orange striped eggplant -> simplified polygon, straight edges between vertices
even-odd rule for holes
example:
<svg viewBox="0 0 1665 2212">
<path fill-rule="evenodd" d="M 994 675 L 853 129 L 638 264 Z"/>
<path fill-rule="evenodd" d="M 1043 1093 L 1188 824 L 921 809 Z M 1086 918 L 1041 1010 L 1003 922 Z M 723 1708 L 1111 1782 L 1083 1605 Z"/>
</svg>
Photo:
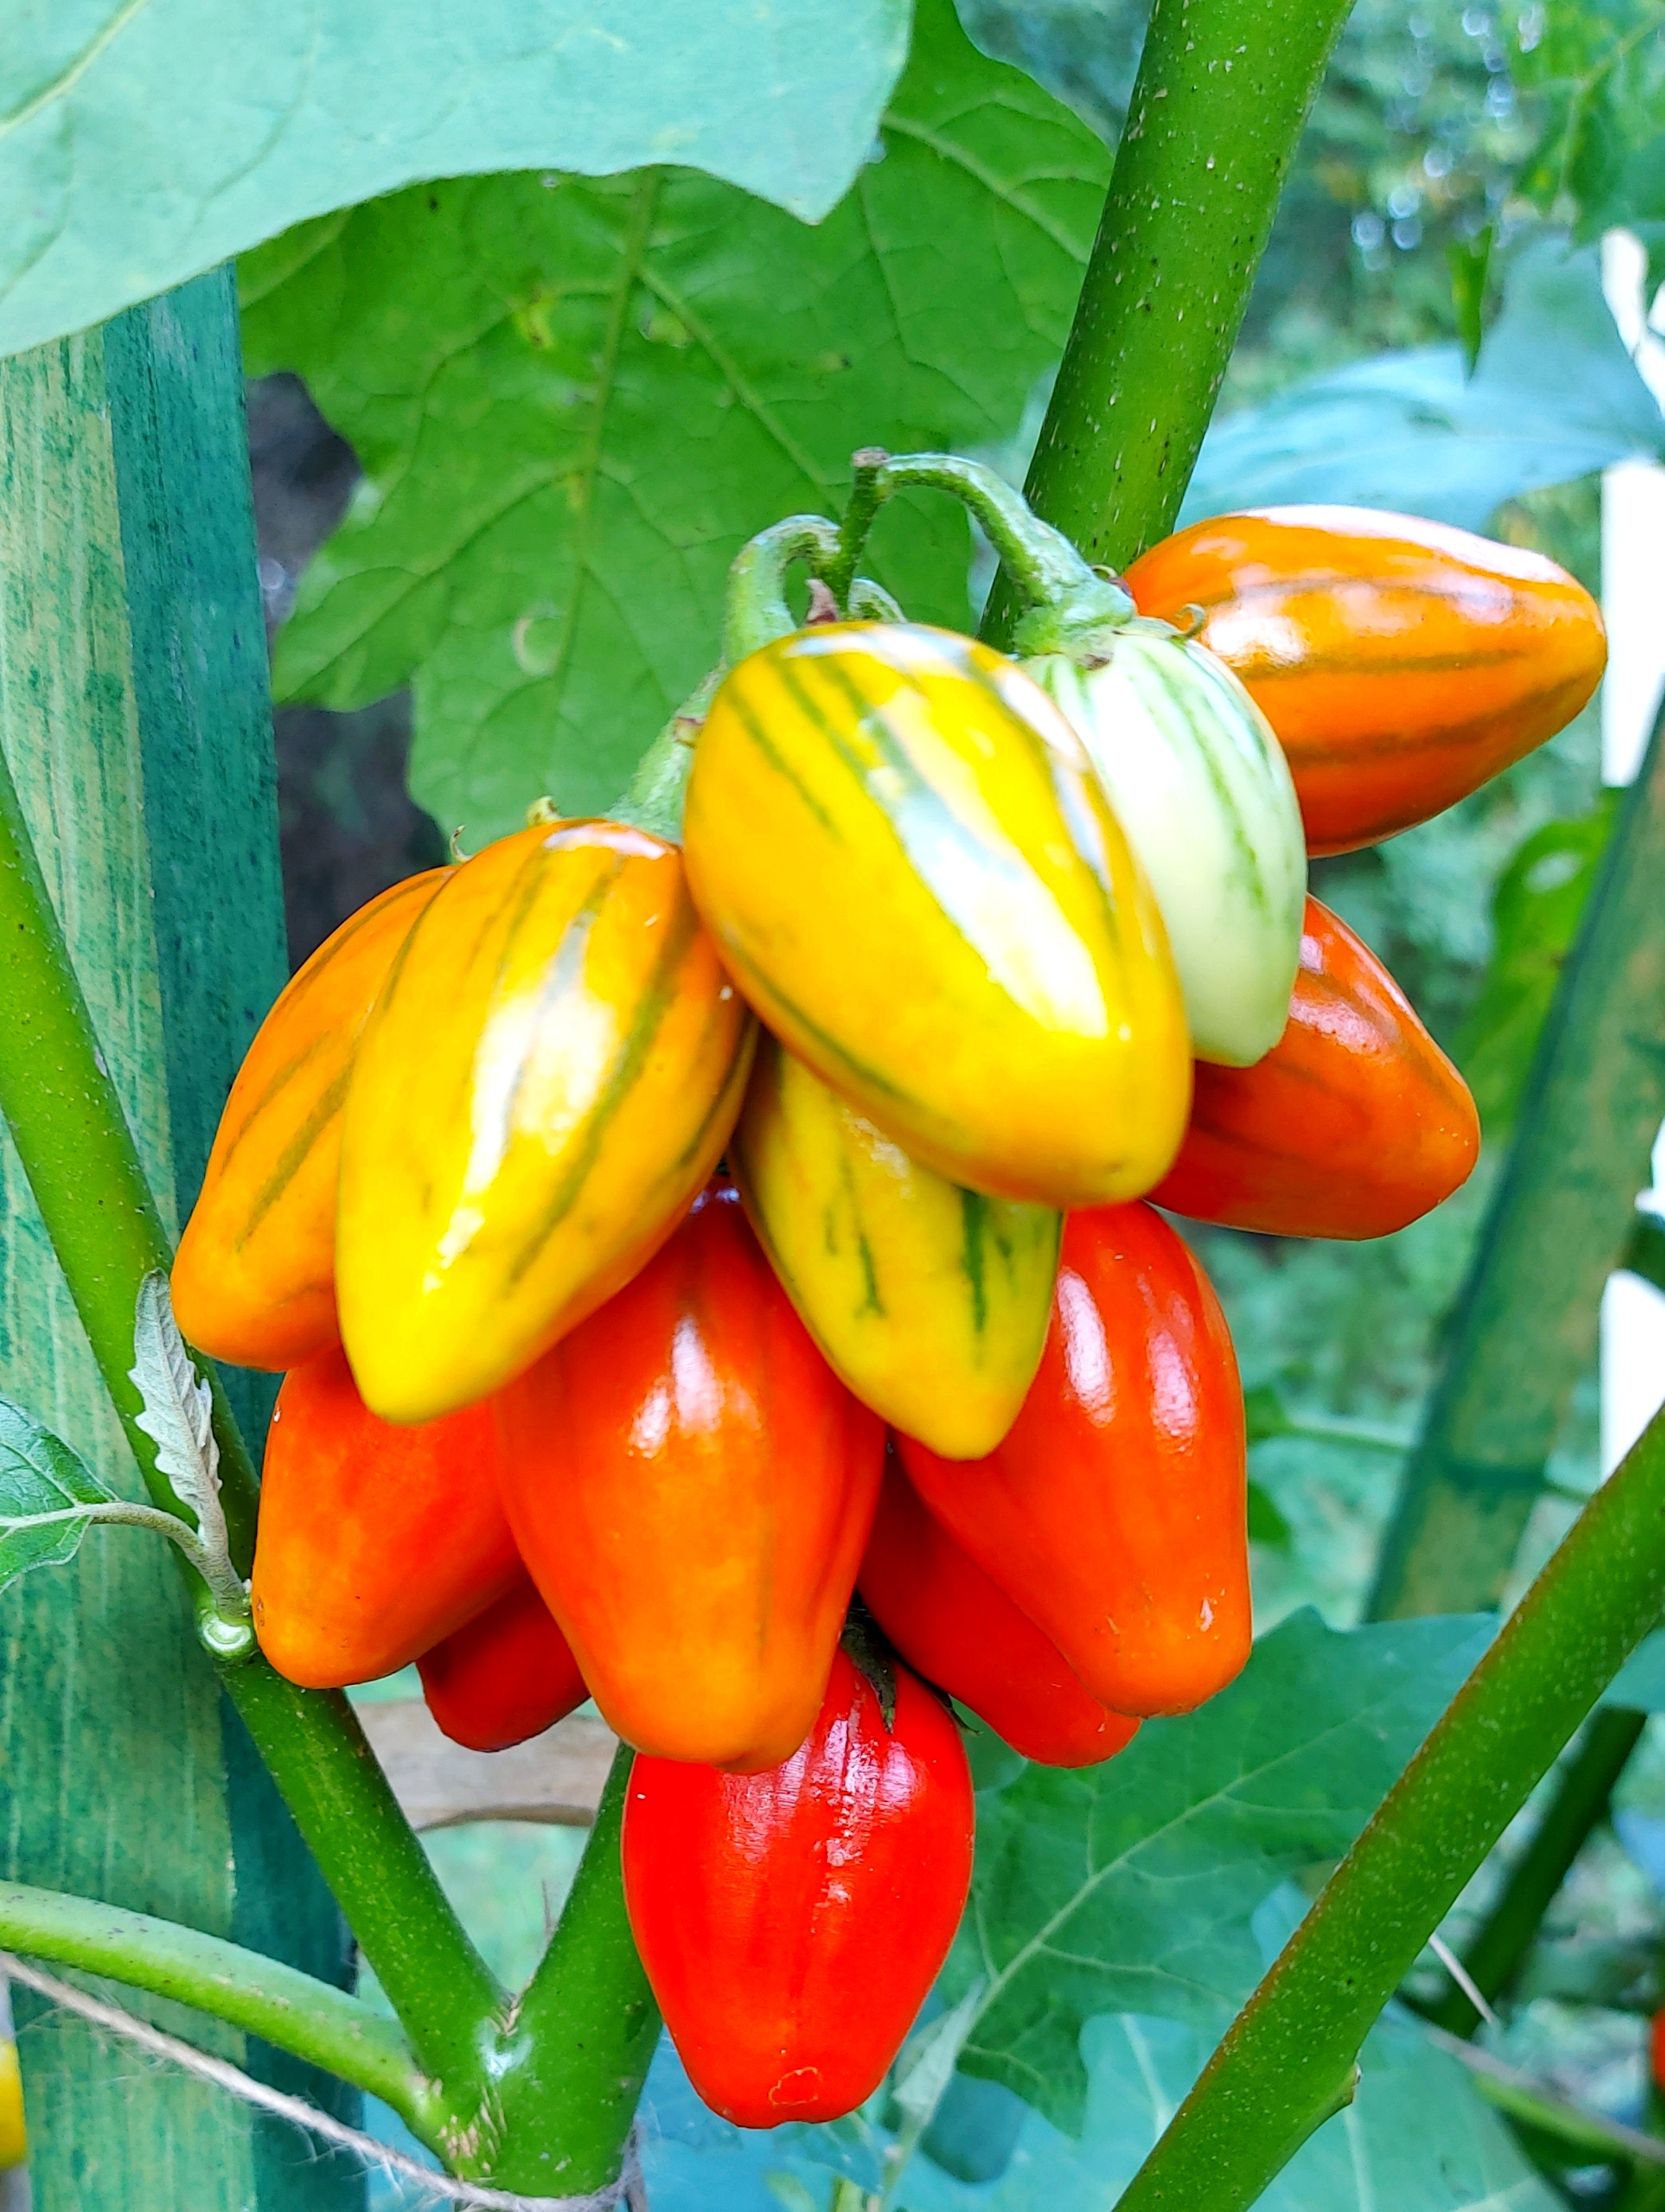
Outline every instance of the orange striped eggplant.
<svg viewBox="0 0 1665 2212">
<path fill-rule="evenodd" d="M 186 1340 L 213 1356 L 245 1366 L 282 1370 L 305 1360 L 337 1341 L 334 1255 L 342 1109 L 357 1039 L 394 957 L 416 921 L 452 871 L 443 868 L 410 878 L 368 902 L 335 932 L 295 975 L 271 1009 L 249 1049 L 222 1115 L 199 1197 L 183 1235 L 171 1278 L 174 1311 Z"/>
<path fill-rule="evenodd" d="M 386 1419 L 422 1422 L 485 1396 L 522 1370 L 627 1281 L 669 1235 L 714 1165 L 738 1114 L 751 1054 L 754 1029 L 694 908 L 676 846 L 611 820 L 538 825 L 490 846 L 458 869 L 408 939 L 362 1038 L 344 1115 L 337 1277 L 343 1338 L 366 1401 Z"/>
<path fill-rule="evenodd" d="M 948 1462 L 903 1436 L 896 1441 L 905 1472 L 933 1516 L 1057 1649 L 1088 1693 L 1114 1711 L 1134 1717 L 1188 1711 L 1224 1686 L 1243 1668 L 1250 1647 L 1245 1417 L 1235 1356 L 1224 1318 L 1202 1267 L 1179 1236 L 1149 1205 L 1077 1212 L 1066 1222 L 1051 1328 L 1039 1373 L 1012 1430 L 994 1453 L 977 1462 Z"/>
<path fill-rule="evenodd" d="M 251 1595 L 256 1630 L 263 1653 L 280 1674 L 307 1687 L 338 1687 L 395 1672 L 494 1603 L 523 1576 L 497 1486 L 499 1449 L 492 1408 L 483 1406 L 416 1429 L 380 1422 L 362 1402 L 338 1346 L 291 1370 L 280 1389 L 265 1450 Z"/>
<path fill-rule="evenodd" d="M 1376 842 L 1443 811 L 1565 726 L 1590 697 L 1605 666 L 1605 634 L 1595 603 L 1574 579 L 1543 556 L 1427 520 L 1360 508 L 1293 506 L 1227 515 L 1188 527 L 1140 556 L 1126 578 L 1141 612 L 1184 625 L 1200 619 L 1200 641 L 1237 672 L 1270 722 L 1290 759 L 1311 854 L 1333 854 Z"/>
<path fill-rule="evenodd" d="M 695 754 L 685 808 L 685 847 L 693 891 L 737 981 L 781 1040 L 915 1159 L 956 1183 L 996 1196 L 1063 1208 L 1143 1192 L 1167 1169 L 1183 1131 L 1189 1096 L 1189 1047 L 1178 981 L 1155 898 L 1098 787 L 1079 739 L 1055 706 L 1013 663 L 969 640 L 918 625 L 850 623 L 806 629 L 747 655 L 718 690 Z"/>
<path fill-rule="evenodd" d="M 924 1677 L 960 1700 L 1023 1756 L 1046 1764 L 1071 1768 L 1101 1763 L 1125 1747 L 1137 1731 L 1138 1721 L 1111 1712 L 1088 1692 L 1042 1632 L 950 1535 L 911 1486 L 893 1452 L 888 1460 L 879 1505 L 858 1579 L 860 1594 L 891 1644 Z"/>
<path fill-rule="evenodd" d="M 1184 1215 L 1268 1234 L 1356 1239 L 1387 1235 L 1429 1212 L 1466 1181 L 1478 1158 L 1480 1124 L 1468 1087 L 1381 963 L 1338 916 L 1309 897 L 1297 978 L 1285 1035 L 1271 1054 L 1251 1069 L 1199 1066 L 1191 1124 L 1175 1167 L 1152 1195 L 1160 1204 Z"/>
<path fill-rule="evenodd" d="M 775 1279 L 729 1184 L 718 1183 L 636 1279 L 501 1395 L 505 1501 L 525 1562 L 572 1647 L 599 1708 L 621 1736 L 643 1752 L 749 1771 L 771 1766 L 795 1752 L 816 1719 L 874 1509 L 883 1463 L 884 1427 L 834 1376 Z"/>
</svg>

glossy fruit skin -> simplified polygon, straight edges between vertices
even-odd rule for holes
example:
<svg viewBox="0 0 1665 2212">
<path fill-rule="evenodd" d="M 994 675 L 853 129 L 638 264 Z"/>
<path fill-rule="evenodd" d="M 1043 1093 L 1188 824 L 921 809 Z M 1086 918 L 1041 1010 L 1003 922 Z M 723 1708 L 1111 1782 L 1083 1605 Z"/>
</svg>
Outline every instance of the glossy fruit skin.
<svg viewBox="0 0 1665 2212">
<path fill-rule="evenodd" d="M 1206 648 L 1166 629 L 1135 623 L 1103 637 L 1090 665 L 1059 652 L 1024 664 L 1072 722 L 1158 899 L 1182 986 L 1194 1051 L 1203 1061 L 1251 1066 L 1275 1044 L 1282 1030 L 1297 964 L 1307 872 L 1303 829 L 1289 769 L 1272 729 L 1236 676 Z"/>
<path fill-rule="evenodd" d="M 506 1390 L 500 1400 L 505 1503 L 526 1564 L 570 1644 L 600 1711 L 620 1735 L 644 1753 L 750 1771 L 775 1765 L 795 1751 L 815 1722 L 876 1502 L 884 1449 L 883 1426 L 833 1376 L 774 1276 L 729 1184 L 707 1193 L 667 1244 L 623 1291 Z"/>
<path fill-rule="evenodd" d="M 1595 602 L 1569 574 L 1540 556 L 1421 519 L 1346 507 L 1293 506 L 1231 514 L 1189 526 L 1142 555 L 1126 577 L 1140 611 L 1183 625 L 1201 611 L 1200 641 L 1236 671 L 1268 719 L 1289 757 L 1312 854 L 1334 854 L 1376 842 L 1442 811 L 1565 726 L 1591 696 L 1605 666 L 1605 634 Z"/>
<path fill-rule="evenodd" d="M 977 1462 L 948 1462 L 904 1436 L 896 1440 L 904 1470 L 933 1515 L 1056 1647 L 1086 1690 L 1111 1710 L 1133 1717 L 1189 1711 L 1231 1680 L 1247 1660 L 1251 1635 L 1244 1412 L 1236 1360 L 1225 1320 L 1202 1268 L 1178 1234 L 1147 1205 L 1078 1212 L 1067 1220 L 1052 1323 L 1039 1374 L 1013 1428 L 996 1451 Z"/>
<path fill-rule="evenodd" d="M 1139 1721 L 1112 1712 L 1091 1696 L 1042 1632 L 951 1537 L 912 1488 L 894 1455 L 889 1460 L 877 1515 L 858 1579 L 860 1592 L 887 1637 L 910 1666 L 960 1701 L 1025 1758 L 1073 1769 L 1102 1763 L 1125 1747 L 1137 1731 Z"/>
<path fill-rule="evenodd" d="M 1269 1234 L 1357 1240 L 1391 1233 L 1432 1210 L 1466 1181 L 1478 1158 L 1481 1130 L 1474 1102 L 1461 1076 L 1433 1040 L 1387 970 L 1356 935 L 1317 900 L 1308 898 L 1300 968 L 1284 1037 L 1253 1070 L 1199 1068 L 1191 1125 L 1176 1166 L 1152 1195 L 1157 1202 L 1183 1215 Z"/>
<path fill-rule="evenodd" d="M 676 847 L 612 821 L 582 821 L 535 827 L 489 847 L 458 870 L 407 941 L 362 1036 L 345 1109 L 337 1267 L 343 1337 L 366 1400 L 388 1420 L 423 1421 L 486 1396 L 611 1296 L 668 1237 L 715 1164 L 738 1109 L 751 1050 L 753 1027 L 694 908 Z"/>
<path fill-rule="evenodd" d="M 570 1648 L 529 1577 L 522 1575 L 503 1596 L 416 1660 L 428 1711 L 446 1736 L 481 1753 L 501 1750 L 541 1734 L 583 1704 L 588 1692 Z"/>
<path fill-rule="evenodd" d="M 974 1811 L 970 1775 L 956 1725 L 941 1703 L 903 1668 L 896 1668 L 894 1729 L 887 1730 L 874 1688 L 840 1650 L 812 1735 L 789 1761 L 748 1777 L 641 1756 L 635 1761 L 623 1816 L 622 1856 L 627 1911 L 645 1969 L 695 2089 L 723 2118 L 746 2128 L 832 2119 L 860 2105 L 876 2087 L 914 2021 L 954 1937 L 970 1883 Z"/>
<path fill-rule="evenodd" d="M 728 1157 L 750 1221 L 794 1305 L 833 1369 L 864 1404 L 951 1457 L 976 1455 L 994 1447 L 1014 1419 L 1041 1358 L 1063 1220 L 1053 1209 L 989 1198 L 949 1182 L 912 1158 L 793 1054 L 764 1035 Z"/>
<path fill-rule="evenodd" d="M 498 1492 L 497 1436 L 490 1407 L 473 1408 L 419 1428 L 381 1422 L 362 1402 L 341 1348 L 334 1347 L 290 1371 L 280 1389 L 266 1444 L 252 1587 L 254 1622 L 263 1654 L 281 1675 L 307 1687 L 337 1687 L 379 1678 L 404 1666 L 491 1605 L 516 1583 L 522 1571 Z"/>
<path fill-rule="evenodd" d="M 1000 1196 L 1060 1208 L 1142 1192 L 1165 1170 L 1183 1131 L 1191 1064 L 1178 986 L 1155 901 L 1066 720 L 1016 665 L 970 640 L 918 625 L 851 623 L 811 628 L 753 653 L 732 671 L 713 701 L 694 758 L 687 799 L 684 844 L 695 895 L 736 981 L 781 1040 L 911 1155 L 953 1182 Z"/>
<path fill-rule="evenodd" d="M 170 1280 L 175 1316 L 187 1340 L 214 1357 L 246 1366 L 284 1371 L 336 1342 L 335 1226 L 343 1107 L 356 1042 L 390 967 L 414 923 L 453 870 L 440 867 L 394 885 L 355 913 L 314 952 L 280 994 L 248 1050 L 221 1119 L 200 1194 L 180 1242 Z"/>
</svg>

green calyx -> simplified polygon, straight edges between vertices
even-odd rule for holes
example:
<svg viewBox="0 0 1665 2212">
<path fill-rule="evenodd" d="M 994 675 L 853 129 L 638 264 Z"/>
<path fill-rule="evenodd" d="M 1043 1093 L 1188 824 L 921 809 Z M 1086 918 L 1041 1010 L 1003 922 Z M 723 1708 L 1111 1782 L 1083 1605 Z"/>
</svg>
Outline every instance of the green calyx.
<svg viewBox="0 0 1665 2212">
<path fill-rule="evenodd" d="M 853 457 L 854 484 L 829 580 L 836 592 L 843 576 L 853 574 L 868 530 L 884 501 L 906 486 L 925 486 L 949 492 L 969 510 L 992 543 L 1025 611 L 1016 627 L 1014 643 L 1020 656 L 1060 652 L 1079 662 L 1106 658 L 1114 636 L 1137 620 L 1133 599 L 1121 580 L 1089 565 L 1066 537 L 1035 515 L 1020 493 L 984 465 L 945 453 L 890 456 L 876 449 L 864 449 Z"/>
<path fill-rule="evenodd" d="M 679 707 L 644 755 L 629 785 L 606 816 L 676 843 L 680 841 L 686 788 L 696 745 L 708 708 L 726 672 L 749 654 L 802 628 L 786 599 L 786 580 L 793 566 L 802 562 L 828 593 L 824 610 L 811 604 L 811 623 L 842 618 L 897 623 L 906 618 L 897 602 L 871 579 L 855 576 L 836 592 L 826 581 L 837 563 L 841 541 L 838 528 L 825 518 L 808 514 L 788 517 L 750 539 L 731 565 L 723 623 L 721 659 Z"/>
</svg>

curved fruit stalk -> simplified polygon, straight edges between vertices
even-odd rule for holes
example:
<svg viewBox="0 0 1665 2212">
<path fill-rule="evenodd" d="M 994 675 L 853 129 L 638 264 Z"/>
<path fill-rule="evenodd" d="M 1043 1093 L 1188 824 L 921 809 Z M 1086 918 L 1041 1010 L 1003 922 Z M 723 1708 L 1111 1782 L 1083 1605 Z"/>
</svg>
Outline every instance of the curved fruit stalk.
<svg viewBox="0 0 1665 2212">
<path fill-rule="evenodd" d="M 1225 1321 L 1202 1268 L 1182 1239 L 1149 1206 L 1079 1212 L 1066 1222 L 1053 1319 L 1039 1374 L 1012 1431 L 994 1453 L 976 1462 L 947 1462 L 906 1437 L 896 1440 L 905 1471 L 937 1520 L 1057 1648 L 1087 1691 L 1114 1711 L 1137 1716 L 1188 1711 L 1225 1685 L 1245 1663 L 1251 1638 L 1244 1413 L 1236 1361 Z"/>
<path fill-rule="evenodd" d="M 441 867 L 396 884 L 352 915 L 310 957 L 276 1000 L 248 1050 L 221 1119 L 200 1194 L 181 1240 L 170 1279 L 175 1315 L 186 1340 L 211 1356 L 245 1366 L 283 1370 L 336 1342 L 335 1231 L 343 1105 L 358 1037 L 396 955 L 419 915 L 453 871 Z"/>
<path fill-rule="evenodd" d="M 532 828 L 488 848 L 457 871 L 409 938 L 362 1036 L 348 1094 L 343 1152 L 337 1270 L 343 1337 L 366 1400 L 387 1419 L 421 1422 L 483 1397 L 519 1371 L 629 1279 L 665 1238 L 714 1165 L 737 1114 L 749 1065 L 753 1029 L 696 913 L 676 847 L 627 824 L 588 820 Z"/>
<path fill-rule="evenodd" d="M 1271 728 L 1241 684 L 1212 653 L 1160 626 L 1130 623 L 1107 634 L 1084 659 L 1051 652 L 1024 664 L 1072 722 L 1158 902 L 1180 980 L 1194 1049 L 1200 1060 L 1246 1066 L 1263 1057 L 1281 1035 L 1297 966 L 1307 869 L 1302 820 L 1288 767 Z"/>
<path fill-rule="evenodd" d="M 380 1421 L 362 1401 L 342 1351 L 336 1346 L 290 1371 L 280 1389 L 266 1444 L 251 1593 L 255 1627 L 263 1653 L 279 1674 L 306 1687 L 340 1687 L 393 1673 L 462 1626 L 512 1588 L 522 1571 L 498 1492 L 498 1449 L 492 1408 L 483 1406 L 417 1428 Z"/>
<path fill-rule="evenodd" d="M 1268 1234 L 1355 1239 L 1386 1235 L 1428 1213 L 1467 1180 L 1479 1156 L 1480 1126 L 1468 1088 L 1380 962 L 1334 914 L 1309 897 L 1298 975 L 1283 1039 L 1251 1070 L 1199 1067 L 1191 1123 L 1175 1167 L 1152 1195 L 1160 1205 L 1188 1216 Z"/>
<path fill-rule="evenodd" d="M 503 1749 L 541 1734 L 583 1703 L 589 1693 L 570 1648 L 530 1578 L 524 1576 L 492 1606 L 416 1659 L 424 1699 L 438 1727 L 452 1741 L 483 1753 Z"/>
<path fill-rule="evenodd" d="M 1097 787 L 1079 741 L 1044 694 L 1009 661 L 967 639 L 915 625 L 848 623 L 811 628 L 754 652 L 731 672 L 714 698 L 693 762 L 685 812 L 685 854 L 696 898 L 737 981 L 781 1039 L 908 1152 L 951 1181 L 1003 1197 L 1060 1207 L 1142 1192 L 1172 1161 L 1188 1105 L 1190 1055 L 1177 983 L 1155 902 Z"/>
<path fill-rule="evenodd" d="M 1044 1764 L 1073 1768 L 1101 1763 L 1125 1747 L 1137 1731 L 1139 1721 L 1112 1712 L 1091 1696 L 1040 1629 L 946 1532 L 915 1492 L 893 1455 L 887 1465 L 879 1505 L 857 1582 L 862 1596 L 885 1634 L 910 1666 L 966 1705 L 1021 1755 Z"/>
<path fill-rule="evenodd" d="M 829 2120 L 854 2109 L 875 2090 L 908 2031 L 950 1948 L 969 1888 L 974 1813 L 970 1774 L 955 1723 L 941 1703 L 903 1668 L 895 1669 L 894 1721 L 888 1726 L 874 1687 L 841 1650 L 812 1735 L 787 1762 L 743 1778 L 707 1767 L 638 1756 L 629 1781 L 621 1837 L 624 1891 L 633 1935 L 672 2039 L 698 2094 L 725 2118 L 746 2128 Z"/>
<path fill-rule="evenodd" d="M 599 1710 L 624 1740 L 650 1753 L 750 1771 L 773 1765 L 795 1751 L 814 1723 L 875 1505 L 884 1447 L 882 1425 L 831 1373 L 772 1273 L 730 1186 L 711 1189 L 653 1261 L 619 1294 L 502 1394 L 503 1495 L 523 1558 L 569 1642 Z"/>
<path fill-rule="evenodd" d="M 1063 1218 L 1052 1209 L 988 1198 L 951 1183 L 915 1161 L 773 1037 L 763 1037 L 729 1157 L 750 1218 L 793 1303 L 835 1371 L 867 1407 L 953 1458 L 990 1450 L 1014 1419 L 1040 1360 L 1050 1307 Z"/>
<path fill-rule="evenodd" d="M 1294 506 L 1220 517 L 1182 530 L 1139 557 L 1126 579 L 1142 612 L 1183 624 L 1201 617 L 1200 641 L 1238 673 L 1286 750 L 1305 822 L 1309 852 L 1328 854 L 1376 842 L 1443 811 L 1565 726 L 1590 697 L 1605 666 L 1605 634 L 1595 601 L 1572 577 L 1544 557 L 1437 523 L 1366 509 Z"/>
</svg>

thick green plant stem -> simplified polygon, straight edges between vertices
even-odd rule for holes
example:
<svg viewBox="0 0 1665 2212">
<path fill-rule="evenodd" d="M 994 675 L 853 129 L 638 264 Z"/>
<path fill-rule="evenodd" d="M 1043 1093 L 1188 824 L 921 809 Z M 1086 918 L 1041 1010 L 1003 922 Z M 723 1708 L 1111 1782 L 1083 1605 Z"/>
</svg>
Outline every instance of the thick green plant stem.
<svg viewBox="0 0 1665 2212">
<path fill-rule="evenodd" d="M 1415 1758 L 1381 1806 L 1226 2035 L 1170 2127 L 1121 2201 L 1118 2212 L 1237 2212 L 1251 2204 L 1314 2130 L 1352 2097 L 1358 2051 L 1368 2030 L 1471 1876 L 1636 1644 L 1656 1626 L 1665 1601 L 1665 1414 L 1660 1415 L 1584 1510 Z"/>
<path fill-rule="evenodd" d="M 172 1261 L 166 1237 L 95 1037 L 6 767 L 0 756 L 0 1113 L 8 1123 L 104 1379 L 156 1501 L 177 1512 L 179 1504 L 155 1467 L 154 1445 L 134 1420 L 142 1407 L 131 1381 L 135 1305 L 141 1281 Z M 222 1679 L 424 2065 L 454 2100 L 483 2070 L 482 2046 L 503 2003 L 502 1994 L 459 1925 L 343 1698 L 294 1689 L 258 1658 L 225 1668 Z M 228 1522 L 235 1511 L 241 1565 L 252 1553 L 257 1487 L 240 1437 L 223 1399 L 216 1402 Z M 207 1589 L 187 1567 L 200 1615 L 212 1607 Z"/>
<path fill-rule="evenodd" d="M 1601 1291 L 1622 1261 L 1636 1221 L 1634 1195 L 1648 1183 L 1650 1151 L 1665 1112 L 1665 1054 L 1659 1039 L 1665 991 L 1665 722 L 1622 809 L 1535 1055 L 1507 1164 L 1493 1196 L 1425 1420 L 1384 1544 L 1370 1610 L 1376 1619 L 1468 1610 L 1497 1604 L 1577 1381 L 1593 1358 Z"/>
<path fill-rule="evenodd" d="M 0 1881 L 0 1948 L 104 1976 L 210 2013 L 349 2081 L 388 2102 L 425 2141 L 435 2136 L 429 2089 L 398 2029 L 354 1996 L 260 1954 L 153 1916 L 27 1885 Z"/>
<path fill-rule="evenodd" d="M 546 2195 L 602 2188 L 616 2177 L 660 2026 L 660 2014 L 638 1956 L 624 1907 L 619 1838 L 634 1753 L 622 1744 L 614 1759 L 574 1883 L 544 1957 L 523 1995 L 506 2049 L 500 2089 L 504 2145 L 492 2173 L 502 2185 Z"/>
<path fill-rule="evenodd" d="M 1103 214 L 1025 489 L 1033 508 L 1071 538 L 1090 561 L 1121 568 L 1173 526 L 1218 392 L 1294 151 L 1351 0 L 1312 0 L 1291 8 L 1267 0 L 1156 0 Z M 1010 603 L 998 592 L 986 630 L 1004 637 Z"/>
<path fill-rule="evenodd" d="M 1507 1990 L 1531 1948 L 1540 1926 L 1583 1844 L 1607 1812 L 1612 1793 L 1646 1726 L 1646 1714 L 1614 1707 L 1594 1715 L 1528 1844 L 1512 1867 L 1498 1899 L 1464 1952 L 1462 1964 L 1472 1982 L 1489 2003 Z M 1454 1985 L 1439 2004 L 1427 2008 L 1427 2017 L 1449 2033 L 1467 2037 L 1480 2023 L 1480 2014 L 1467 1993 Z"/>
</svg>

